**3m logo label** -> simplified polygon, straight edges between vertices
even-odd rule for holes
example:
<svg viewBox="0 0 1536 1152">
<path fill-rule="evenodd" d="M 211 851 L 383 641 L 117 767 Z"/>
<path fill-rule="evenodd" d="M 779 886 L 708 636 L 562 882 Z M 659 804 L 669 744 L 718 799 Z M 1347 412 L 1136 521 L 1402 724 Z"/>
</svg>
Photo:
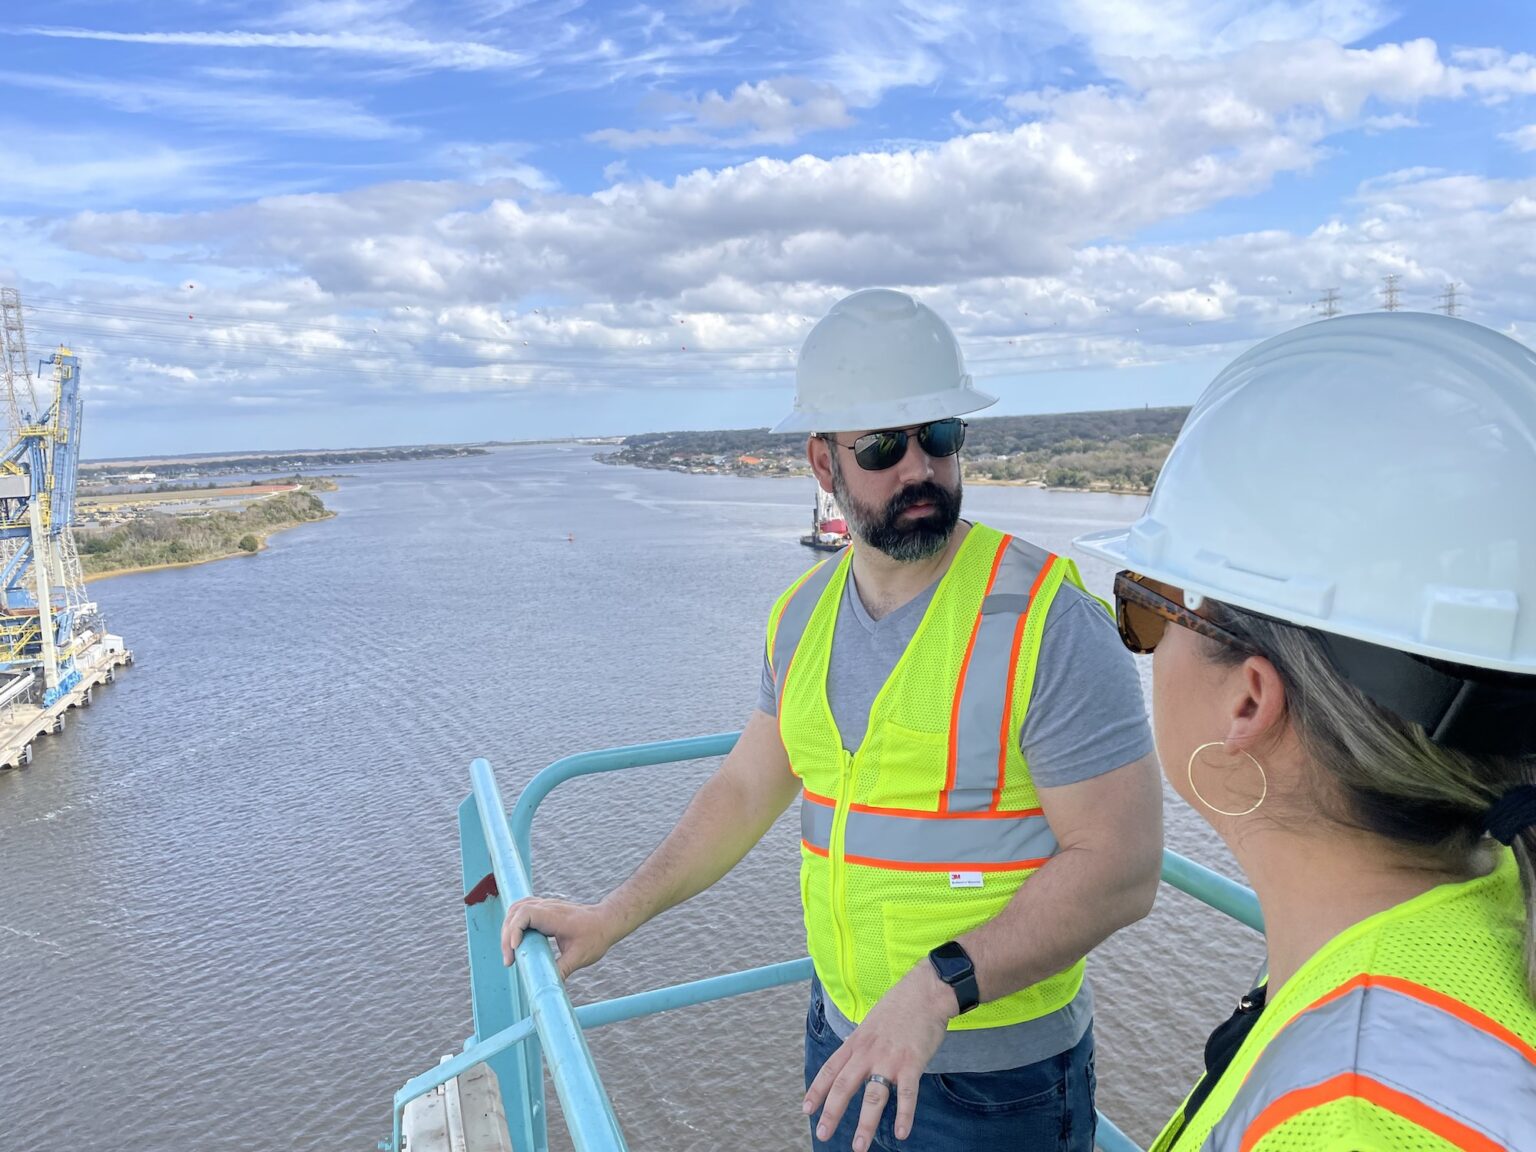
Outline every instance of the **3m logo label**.
<svg viewBox="0 0 1536 1152">
<path fill-rule="evenodd" d="M 953 871 L 948 874 L 951 888 L 978 888 L 983 886 L 983 874 L 979 872 Z"/>
</svg>

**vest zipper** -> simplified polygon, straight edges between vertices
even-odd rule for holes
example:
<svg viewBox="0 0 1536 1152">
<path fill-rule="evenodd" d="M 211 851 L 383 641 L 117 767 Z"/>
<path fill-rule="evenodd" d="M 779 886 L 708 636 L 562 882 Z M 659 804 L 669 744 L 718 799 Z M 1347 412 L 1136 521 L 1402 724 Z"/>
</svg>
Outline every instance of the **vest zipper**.
<svg viewBox="0 0 1536 1152">
<path fill-rule="evenodd" d="M 857 982 L 852 963 L 852 940 L 848 925 L 846 885 L 846 864 L 844 857 L 846 823 L 850 804 L 851 785 L 850 772 L 852 757 L 844 748 L 842 752 L 842 772 L 837 797 L 828 856 L 830 868 L 830 912 L 836 932 L 839 968 L 852 1000 L 853 1014 L 856 1023 L 862 1019 L 863 1013 Z"/>
</svg>

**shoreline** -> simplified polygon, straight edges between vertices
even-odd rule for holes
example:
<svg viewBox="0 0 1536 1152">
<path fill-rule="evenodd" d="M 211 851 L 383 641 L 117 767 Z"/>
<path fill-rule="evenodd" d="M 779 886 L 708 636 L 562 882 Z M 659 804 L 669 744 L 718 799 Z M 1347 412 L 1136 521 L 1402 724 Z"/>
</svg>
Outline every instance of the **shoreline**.
<svg viewBox="0 0 1536 1152">
<path fill-rule="evenodd" d="M 1013 487 L 1030 487 L 1052 492 L 1149 497 L 1152 489 L 1130 488 L 1091 488 L 1050 486 L 1039 480 L 1011 480 L 968 476 L 964 478 L 965 485 Z M 693 472 L 688 469 L 614 460 L 612 454 L 593 457 L 600 462 L 622 467 L 634 467 L 651 471 L 665 471 L 686 475 L 708 475 L 777 480 L 800 480 L 813 479 L 812 473 L 772 474 L 759 472 L 728 470 L 717 470 L 713 472 Z"/>
<path fill-rule="evenodd" d="M 979 477 L 966 477 L 965 485 L 1015 487 L 1033 487 L 1044 491 L 1076 493 L 1150 497 L 1151 489 L 1114 487 L 1094 488 L 1052 486 L 1037 480 L 1007 480 Z"/>
<path fill-rule="evenodd" d="M 313 520 L 306 520 L 271 528 L 264 532 L 251 534 L 257 536 L 259 546 L 255 552 L 246 552 L 239 549 L 195 560 L 164 563 L 139 567 L 114 569 L 84 575 L 83 582 L 87 584 L 124 575 L 193 567 L 242 556 L 255 556 L 268 549 L 267 540 L 272 535 L 308 524 L 320 523 L 337 515 L 335 511 L 328 509 L 324 515 Z"/>
</svg>

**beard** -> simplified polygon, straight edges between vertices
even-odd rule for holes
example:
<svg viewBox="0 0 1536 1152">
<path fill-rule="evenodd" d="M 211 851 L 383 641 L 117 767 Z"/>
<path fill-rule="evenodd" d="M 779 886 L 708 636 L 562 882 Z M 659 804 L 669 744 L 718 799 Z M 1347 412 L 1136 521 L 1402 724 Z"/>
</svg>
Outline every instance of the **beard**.
<svg viewBox="0 0 1536 1152">
<path fill-rule="evenodd" d="M 831 456 L 834 494 L 855 538 L 899 562 L 913 562 L 928 559 L 946 548 L 959 519 L 963 490 L 963 483 L 958 478 L 954 490 L 949 490 L 930 480 L 906 487 L 881 508 L 858 501 L 849 491 L 835 451 Z M 902 516 L 906 510 L 918 504 L 931 504 L 933 510 L 919 517 Z"/>
</svg>

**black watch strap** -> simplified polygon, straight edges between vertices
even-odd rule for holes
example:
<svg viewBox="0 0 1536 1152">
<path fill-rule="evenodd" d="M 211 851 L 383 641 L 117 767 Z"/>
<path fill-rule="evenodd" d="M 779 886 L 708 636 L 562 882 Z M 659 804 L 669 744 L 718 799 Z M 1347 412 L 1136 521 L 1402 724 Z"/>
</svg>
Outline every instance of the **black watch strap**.
<svg viewBox="0 0 1536 1152">
<path fill-rule="evenodd" d="M 957 1000 L 959 1013 L 963 1014 L 975 1008 L 979 1003 L 979 989 L 973 963 L 963 947 L 957 941 L 950 941 L 933 949 L 929 954 L 929 960 L 941 981 L 953 989 Z"/>
</svg>

